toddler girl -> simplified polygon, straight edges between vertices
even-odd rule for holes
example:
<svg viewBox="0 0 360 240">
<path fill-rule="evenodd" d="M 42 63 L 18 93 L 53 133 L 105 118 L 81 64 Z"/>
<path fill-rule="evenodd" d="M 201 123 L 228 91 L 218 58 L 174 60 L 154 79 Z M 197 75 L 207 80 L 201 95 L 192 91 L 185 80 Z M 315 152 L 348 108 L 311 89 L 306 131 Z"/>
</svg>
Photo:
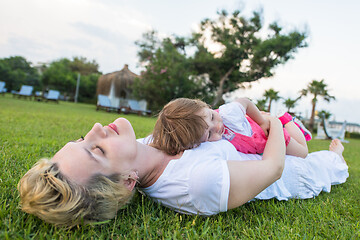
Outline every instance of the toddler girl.
<svg viewBox="0 0 360 240">
<path fill-rule="evenodd" d="M 269 121 L 263 117 L 261 113 L 255 105 L 248 98 L 240 98 L 231 103 L 220 106 L 218 110 L 212 110 L 207 104 L 200 100 L 183 98 L 179 98 L 172 101 L 167 104 L 160 113 L 153 132 L 153 146 L 171 155 L 175 155 L 187 149 L 193 148 L 206 141 L 216 141 L 224 138 L 231 142 L 239 152 L 262 154 L 264 150 L 267 139 L 269 128 Z M 307 157 L 308 151 L 305 136 L 310 140 L 311 135 L 294 122 L 290 114 L 286 113 L 279 118 L 284 127 L 284 134 L 286 146 L 286 154 L 301 157 Z"/>
</svg>

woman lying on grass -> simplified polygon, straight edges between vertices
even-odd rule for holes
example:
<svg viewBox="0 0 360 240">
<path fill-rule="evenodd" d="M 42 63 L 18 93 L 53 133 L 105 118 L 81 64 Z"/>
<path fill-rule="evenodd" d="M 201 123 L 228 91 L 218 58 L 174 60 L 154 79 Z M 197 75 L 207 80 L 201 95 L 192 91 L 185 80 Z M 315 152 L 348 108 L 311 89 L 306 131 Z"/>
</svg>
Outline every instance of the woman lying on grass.
<svg viewBox="0 0 360 240">
<path fill-rule="evenodd" d="M 24 175 L 18 186 L 20 194 L 22 211 L 35 215 L 46 221 L 57 225 L 72 226 L 82 223 L 101 221 L 113 218 L 118 210 L 130 201 L 136 185 L 153 199 L 177 211 L 190 214 L 210 215 L 236 208 L 253 199 L 263 199 L 276 198 L 280 200 L 286 200 L 290 198 L 311 198 L 318 195 L 323 190 L 329 192 L 332 184 L 344 183 L 348 176 L 348 168 L 342 156 L 344 148 L 338 140 L 333 140 L 328 151 L 322 151 L 309 154 L 306 159 L 285 155 L 284 137 L 281 123 L 277 118 L 267 116 L 271 125 L 263 156 L 239 153 L 232 144 L 225 140 L 203 143 L 197 148 L 184 151 L 174 156 L 165 153 L 147 144 L 149 139 L 136 140 L 134 131 L 129 121 L 120 117 L 104 128 L 97 122 L 86 136 L 74 142 L 70 142 L 57 152 L 51 160 L 41 160 Z"/>
</svg>

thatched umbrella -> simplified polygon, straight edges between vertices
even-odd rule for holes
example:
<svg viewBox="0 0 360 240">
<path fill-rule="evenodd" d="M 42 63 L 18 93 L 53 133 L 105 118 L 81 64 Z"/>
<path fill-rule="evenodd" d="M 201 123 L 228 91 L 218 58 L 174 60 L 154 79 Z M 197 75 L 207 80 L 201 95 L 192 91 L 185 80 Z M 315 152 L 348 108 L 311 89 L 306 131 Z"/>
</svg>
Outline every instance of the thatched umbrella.
<svg viewBox="0 0 360 240">
<path fill-rule="evenodd" d="M 99 77 L 97 85 L 97 94 L 107 95 L 107 97 L 110 93 L 111 87 L 113 83 L 114 89 L 115 97 L 120 98 L 131 98 L 131 88 L 130 88 L 133 83 L 135 78 L 140 76 L 130 71 L 127 64 L 126 63 L 124 67 L 122 70 L 106 74 Z"/>
</svg>

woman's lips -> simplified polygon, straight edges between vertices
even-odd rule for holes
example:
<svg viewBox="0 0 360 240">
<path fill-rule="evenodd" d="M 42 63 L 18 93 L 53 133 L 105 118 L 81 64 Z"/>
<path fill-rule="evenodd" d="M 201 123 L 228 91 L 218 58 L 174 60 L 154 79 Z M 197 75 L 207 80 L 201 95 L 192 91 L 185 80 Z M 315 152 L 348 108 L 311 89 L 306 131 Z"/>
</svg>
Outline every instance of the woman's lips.
<svg viewBox="0 0 360 240">
<path fill-rule="evenodd" d="M 109 127 L 117 133 L 118 136 L 119 134 L 117 130 L 117 126 L 113 123 L 109 124 L 108 127 Z"/>
</svg>

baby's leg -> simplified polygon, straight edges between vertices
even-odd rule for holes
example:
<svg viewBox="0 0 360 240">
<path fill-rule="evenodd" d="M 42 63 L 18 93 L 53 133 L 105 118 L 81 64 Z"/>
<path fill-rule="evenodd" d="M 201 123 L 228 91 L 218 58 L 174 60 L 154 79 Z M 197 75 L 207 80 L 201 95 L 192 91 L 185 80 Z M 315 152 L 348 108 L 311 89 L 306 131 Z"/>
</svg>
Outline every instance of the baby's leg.
<svg viewBox="0 0 360 240">
<path fill-rule="evenodd" d="M 294 117 L 294 119 L 290 114 L 286 112 L 280 116 L 279 119 L 282 123 L 284 127 L 287 123 L 293 121 L 294 123 L 300 130 L 304 136 L 306 141 L 310 141 L 312 138 L 311 132 L 305 128 L 301 121 Z"/>
<path fill-rule="evenodd" d="M 299 157 L 304 158 L 308 155 L 308 150 L 307 146 L 302 145 L 297 142 L 294 138 L 291 138 L 289 143 L 286 148 L 286 154 L 289 155 L 295 156 Z"/>
<path fill-rule="evenodd" d="M 291 121 L 286 124 L 285 123 L 285 128 L 289 134 L 291 138 L 291 139 L 286 149 L 286 154 L 305 158 L 306 157 L 308 153 L 308 149 L 307 144 L 305 138 L 303 134 L 296 124 L 292 121 Z"/>
</svg>

